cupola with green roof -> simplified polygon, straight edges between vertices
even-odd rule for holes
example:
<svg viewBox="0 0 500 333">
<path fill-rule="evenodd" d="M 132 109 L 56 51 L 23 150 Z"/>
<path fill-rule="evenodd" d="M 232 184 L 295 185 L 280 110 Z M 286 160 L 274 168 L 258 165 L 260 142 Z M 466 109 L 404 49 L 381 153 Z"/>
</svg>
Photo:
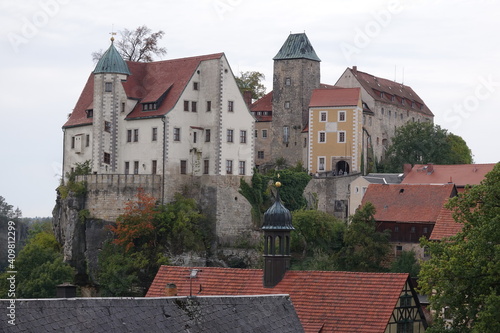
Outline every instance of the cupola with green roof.
<svg viewBox="0 0 500 333">
<path fill-rule="evenodd" d="M 95 68 L 93 73 L 96 74 L 110 73 L 130 75 L 131 74 L 127 65 L 115 47 L 113 42 L 114 38 L 111 39 L 111 44 L 107 51 L 103 55 L 100 59 Z"/>
<path fill-rule="evenodd" d="M 316 61 L 321 62 L 308 38 L 305 33 L 298 33 L 296 34 L 290 34 L 278 53 L 273 59 L 274 60 L 299 59 L 307 59 Z"/>
</svg>

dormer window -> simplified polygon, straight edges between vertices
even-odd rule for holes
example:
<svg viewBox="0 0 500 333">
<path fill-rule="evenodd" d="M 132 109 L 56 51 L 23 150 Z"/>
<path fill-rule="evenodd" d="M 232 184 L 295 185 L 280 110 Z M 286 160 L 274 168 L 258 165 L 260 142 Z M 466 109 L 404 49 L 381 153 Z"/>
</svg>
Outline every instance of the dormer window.
<svg viewBox="0 0 500 333">
<path fill-rule="evenodd" d="M 93 109 L 88 109 L 87 111 L 86 109 L 87 118 L 92 118 L 93 116 Z"/>
<path fill-rule="evenodd" d="M 148 103 L 143 103 L 143 111 L 149 111 L 156 110 L 157 108 L 157 103 L 155 102 L 152 102 Z"/>
</svg>

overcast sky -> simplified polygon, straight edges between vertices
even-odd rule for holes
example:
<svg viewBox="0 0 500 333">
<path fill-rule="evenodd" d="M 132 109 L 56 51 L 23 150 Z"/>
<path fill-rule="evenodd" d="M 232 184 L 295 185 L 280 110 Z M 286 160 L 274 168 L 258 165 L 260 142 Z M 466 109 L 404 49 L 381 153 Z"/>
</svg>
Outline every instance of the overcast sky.
<svg viewBox="0 0 500 333">
<path fill-rule="evenodd" d="M 50 216 L 54 206 L 62 159 L 62 126 L 73 108 L 94 65 L 90 53 L 109 47 L 110 32 L 146 25 L 154 31 L 163 30 L 165 35 L 161 42 L 168 52 L 164 59 L 170 59 L 221 52 L 225 53 L 236 76 L 242 71 L 258 71 L 265 74 L 268 92 L 272 89 L 272 60 L 290 33 L 305 32 L 321 60 L 321 83 L 334 84 L 346 68 L 357 64 L 359 70 L 411 86 L 435 115 L 435 123 L 466 140 L 473 153 L 475 163 L 497 163 L 500 159 L 500 150 L 497 145 L 500 120 L 500 41 L 497 35 L 500 30 L 500 5 L 498 0 L 469 1 L 391 0 L 308 0 L 143 0 L 139 1 L 75 0 L 8 0 L 0 2 L 1 73 L 0 90 L 3 101 L 0 124 L 0 194 L 10 204 L 21 209 L 24 217 Z"/>
</svg>

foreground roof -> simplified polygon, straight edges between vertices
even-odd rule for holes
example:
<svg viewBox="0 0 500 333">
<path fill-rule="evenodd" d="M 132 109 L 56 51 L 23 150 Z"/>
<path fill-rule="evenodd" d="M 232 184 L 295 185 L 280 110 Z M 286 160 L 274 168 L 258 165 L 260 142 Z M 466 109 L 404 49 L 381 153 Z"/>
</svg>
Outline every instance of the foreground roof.
<svg viewBox="0 0 500 333">
<path fill-rule="evenodd" d="M 376 208 L 375 218 L 377 221 L 414 223 L 419 222 L 436 222 L 438 216 L 443 206 L 448 199 L 456 195 L 456 189 L 454 184 L 434 185 L 398 184 L 370 184 L 367 189 L 362 201 L 362 205 L 370 201 Z"/>
<path fill-rule="evenodd" d="M 216 53 L 207 55 L 147 63 L 139 62 L 126 62 L 131 73 L 122 84 L 128 99 L 133 99 L 139 101 L 133 110 L 127 115 L 126 119 L 133 119 L 159 117 L 168 113 L 176 104 L 190 79 L 201 62 L 211 60 L 219 59 L 223 57 L 224 53 Z M 87 114 L 86 110 L 93 109 L 94 73 L 91 73 L 84 88 L 70 117 L 63 127 L 71 127 L 92 124 L 92 118 L 87 118 Z M 142 111 L 142 103 L 156 102 L 161 101 L 157 110 L 149 111 Z"/>
<path fill-rule="evenodd" d="M 308 107 L 332 107 L 353 106 L 357 106 L 361 98 L 360 93 L 360 88 L 338 88 L 336 89 L 317 89 L 313 90 L 310 102 Z"/>
<path fill-rule="evenodd" d="M 433 165 L 418 164 L 414 165 L 410 172 L 406 175 L 402 183 L 407 184 L 440 184 L 453 183 L 458 187 L 464 187 L 467 185 L 478 185 L 484 179 L 486 174 L 494 168 L 495 163 L 489 164 L 472 164 L 450 165 Z"/>
<path fill-rule="evenodd" d="M 287 294 L 274 296 L 216 297 L 179 297 L 157 298 L 80 298 L 15 300 L 16 326 L 11 325 L 3 318 L 0 324 L 0 332 L 31 332 L 35 333 L 54 332 L 90 332 L 94 333 L 125 332 L 165 332 L 169 333 L 192 332 L 214 333 L 225 332 L 303 332 L 300 322 Z M 1 308 L 6 309 L 10 300 L 0 300 Z"/>
<path fill-rule="evenodd" d="M 287 271 L 281 282 L 272 288 L 263 288 L 263 271 L 259 269 L 244 269 L 209 267 L 200 267 L 194 268 L 170 266 L 162 266 L 156 276 L 146 296 L 151 297 L 163 296 L 167 284 L 174 283 L 177 287 L 178 295 L 188 295 L 192 293 L 198 295 L 247 295 L 270 294 L 289 294 L 299 318 L 306 332 L 346 332 L 353 333 L 384 332 L 407 280 L 409 274 L 324 271 Z M 197 277 L 191 280 L 187 277 L 192 269 L 198 269 Z"/>
</svg>

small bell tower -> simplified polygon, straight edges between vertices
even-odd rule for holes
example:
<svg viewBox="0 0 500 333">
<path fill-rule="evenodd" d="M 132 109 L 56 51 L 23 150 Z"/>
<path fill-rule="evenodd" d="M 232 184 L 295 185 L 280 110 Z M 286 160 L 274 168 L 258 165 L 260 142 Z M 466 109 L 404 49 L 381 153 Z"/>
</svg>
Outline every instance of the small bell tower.
<svg viewBox="0 0 500 333">
<path fill-rule="evenodd" d="M 290 267 L 290 232 L 295 229 L 292 225 L 292 217 L 290 211 L 285 207 L 281 201 L 279 191 L 282 183 L 276 182 L 277 193 L 275 203 L 264 213 L 264 222 L 262 228 L 264 232 L 264 268 L 263 285 L 270 288 L 276 286 L 282 279 L 287 271 Z"/>
</svg>

